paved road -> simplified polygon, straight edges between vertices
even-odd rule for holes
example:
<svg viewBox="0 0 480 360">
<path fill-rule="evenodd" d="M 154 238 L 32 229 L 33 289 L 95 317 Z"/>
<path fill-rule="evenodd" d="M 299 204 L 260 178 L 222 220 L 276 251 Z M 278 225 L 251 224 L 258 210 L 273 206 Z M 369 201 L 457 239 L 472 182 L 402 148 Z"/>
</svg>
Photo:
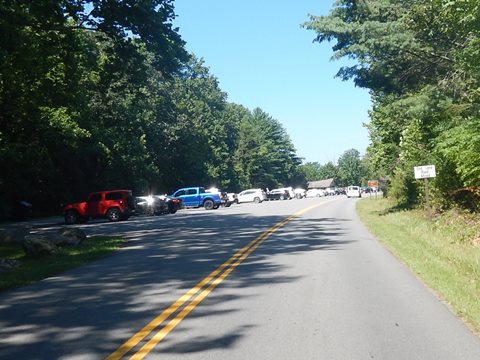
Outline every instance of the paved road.
<svg viewBox="0 0 480 360">
<path fill-rule="evenodd" d="M 480 341 L 418 280 L 368 233 L 355 215 L 354 206 L 356 199 L 328 198 L 267 202 L 260 204 L 242 204 L 214 211 L 190 210 L 167 216 L 135 218 L 123 223 L 93 222 L 82 226 L 89 235 L 119 233 L 129 239 L 127 246 L 113 256 L 21 289 L 0 294 L 0 359 L 92 359 L 115 358 L 127 352 L 122 358 L 175 359 L 405 359 L 437 360 L 480 359 Z M 57 226 L 48 226 L 38 231 L 52 230 Z"/>
</svg>

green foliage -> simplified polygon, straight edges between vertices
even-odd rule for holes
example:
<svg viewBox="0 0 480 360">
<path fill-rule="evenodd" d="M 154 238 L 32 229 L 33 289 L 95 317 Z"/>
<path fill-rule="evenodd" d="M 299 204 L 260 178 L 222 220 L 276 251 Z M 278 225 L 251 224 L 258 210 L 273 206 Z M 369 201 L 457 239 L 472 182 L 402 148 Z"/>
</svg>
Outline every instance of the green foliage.
<svg viewBox="0 0 480 360">
<path fill-rule="evenodd" d="M 307 181 L 316 181 L 322 179 L 322 175 L 321 170 L 322 170 L 322 166 L 320 163 L 316 162 L 308 162 L 306 163 L 301 165 L 301 170 L 304 174 Z"/>
<path fill-rule="evenodd" d="M 442 296 L 456 311 L 463 319 L 468 321 L 476 331 L 480 331 L 480 288 L 476 280 L 480 275 L 480 249 L 477 244 L 480 234 L 480 218 L 478 214 L 472 214 L 453 209 L 437 216 L 433 221 L 426 218 L 424 210 L 399 211 L 389 199 L 379 199 L 372 201 L 366 199 L 357 203 L 358 214 L 367 225 L 370 231 L 417 274 L 421 277 L 426 284 Z"/>
<path fill-rule="evenodd" d="M 479 164 L 480 144 L 480 118 L 466 119 L 460 124 L 448 130 L 441 134 L 437 145 L 438 151 L 442 154 L 453 164 L 456 175 L 457 173 L 464 187 L 476 186 L 480 186 L 480 168 Z"/>
<path fill-rule="evenodd" d="M 32 202 L 37 213 L 59 213 L 63 202 L 82 199 L 91 191 L 107 188 L 131 188 L 137 194 L 170 192 L 183 185 L 214 185 L 226 190 L 239 190 L 243 187 L 285 185 L 303 181 L 294 147 L 284 129 L 277 121 L 259 109 L 251 112 L 239 105 L 227 103 L 225 94 L 202 61 L 186 53 L 183 42 L 171 22 L 175 15 L 172 0 L 151 0 L 139 2 L 92 1 L 80 0 L 25 2 L 17 0 L 0 4 L 0 31 L 3 40 L 0 44 L 0 160 L 2 168 L 13 170 L 0 172 L 0 218 L 8 218 L 12 205 L 21 200 Z"/>
<path fill-rule="evenodd" d="M 143 151 L 144 141 L 141 120 L 145 109 L 149 71 L 170 75 L 187 57 L 182 42 L 169 23 L 174 17 L 171 1 L 145 1 L 131 9 L 120 3 L 108 2 L 94 2 L 92 11 L 86 11 L 86 6 L 91 6 L 89 1 L 42 1 L 32 2 L 13 1 L 0 4 L 0 32 L 5 40 L 0 45 L 0 160 L 3 167 L 16 170 L 0 173 L 0 200 L 5 206 L 0 217 L 5 217 L 9 206 L 20 199 L 26 199 L 33 203 L 36 210 L 58 212 L 59 208 L 51 206 L 101 187 L 135 185 L 151 168 L 151 162 Z M 160 53 L 146 51 L 160 46 L 169 51 Z"/>
<path fill-rule="evenodd" d="M 312 16 L 304 26 L 317 32 L 316 41 L 335 41 L 333 48 L 335 58 L 347 57 L 355 61 L 354 65 L 340 69 L 338 76 L 344 79 L 353 79 L 357 85 L 370 89 L 374 105 L 370 113 L 370 123 L 366 125 L 369 131 L 371 142 L 366 155 L 369 173 L 392 181 L 389 196 L 395 196 L 399 203 L 410 206 L 421 202 L 424 196 L 422 185 L 412 179 L 414 165 L 437 164 L 437 178 L 432 183 L 433 203 L 440 208 L 451 206 L 455 200 L 454 194 L 466 187 L 477 187 L 480 181 L 480 166 L 478 162 L 479 140 L 477 135 L 479 131 L 480 67 L 479 46 L 480 25 L 478 19 L 480 6 L 476 0 L 451 1 L 433 0 L 419 1 L 367 0 L 359 2 L 346 0 L 338 0 L 328 16 Z"/>
<path fill-rule="evenodd" d="M 20 243 L 8 244 L 0 244 L 0 251 L 2 254 L 2 258 L 21 261 L 21 265 L 17 268 L 2 272 L 0 278 L 0 291 L 11 289 L 18 287 L 27 285 L 45 278 L 53 276 L 97 259 L 120 248 L 125 240 L 121 238 L 115 237 L 96 236 L 84 240 L 81 245 L 74 247 L 68 247 L 62 248 L 56 253 L 50 256 L 34 258 L 27 258 L 24 251 Z"/>
<path fill-rule="evenodd" d="M 338 168 L 333 162 L 329 162 L 323 165 L 317 162 L 308 162 L 301 165 L 301 170 L 305 177 L 306 181 L 315 181 L 327 179 L 338 179 Z"/>
<path fill-rule="evenodd" d="M 223 110 L 226 105 L 225 95 L 218 87 L 217 80 L 208 73 L 208 69 L 204 67 L 202 62 L 192 57 L 190 61 L 185 64 L 180 74 L 164 85 L 173 109 L 173 121 L 165 129 L 165 134 L 169 138 L 167 150 L 161 157 L 161 166 L 166 166 L 174 175 L 167 185 L 171 189 L 180 186 L 196 184 L 205 184 L 209 182 L 222 180 L 222 160 L 226 147 L 224 139 L 225 126 L 222 115 Z"/>
<path fill-rule="evenodd" d="M 388 197 L 393 198 L 399 208 L 410 208 L 414 207 L 418 204 L 419 200 L 419 193 L 417 188 L 418 182 L 414 178 L 413 173 L 408 171 L 404 171 L 399 169 L 392 175 L 390 186 L 388 190 Z"/>
<path fill-rule="evenodd" d="M 338 161 L 338 180 L 337 185 L 345 187 L 352 185 L 360 185 L 362 182 L 362 180 L 365 176 L 365 170 L 361 160 L 359 151 L 355 149 L 351 149 L 344 152 L 340 157 Z"/>
<path fill-rule="evenodd" d="M 294 147 L 290 139 L 282 125 L 276 120 L 257 107 L 249 116 L 244 117 L 239 129 L 238 147 L 235 154 L 236 170 L 240 177 L 240 185 L 244 188 L 253 187 L 270 188 L 291 185 L 291 182 L 299 182 L 301 178 L 298 167 L 300 164 L 300 159 L 296 156 Z"/>
<path fill-rule="evenodd" d="M 338 171 L 339 171 L 336 165 L 332 162 L 329 162 L 321 166 L 319 173 L 320 176 L 319 179 L 329 179 L 333 178 L 335 180 L 339 178 Z"/>
</svg>

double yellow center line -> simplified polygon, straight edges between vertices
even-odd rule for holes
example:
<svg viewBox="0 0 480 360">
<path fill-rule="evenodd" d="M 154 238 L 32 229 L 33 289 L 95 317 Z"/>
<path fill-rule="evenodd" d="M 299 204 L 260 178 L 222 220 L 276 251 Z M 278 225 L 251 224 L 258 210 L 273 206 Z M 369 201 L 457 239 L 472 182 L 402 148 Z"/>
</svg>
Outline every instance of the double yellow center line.
<svg viewBox="0 0 480 360">
<path fill-rule="evenodd" d="M 273 226 L 239 250 L 230 258 L 184 294 L 177 300 L 124 343 L 115 351 L 106 358 L 108 360 L 120 359 L 135 347 L 155 330 L 159 329 L 141 348 L 129 358 L 135 360 L 143 359 L 159 343 L 199 304 L 239 265 L 259 246 L 269 237 L 275 232 L 289 222 L 306 212 L 325 203 L 325 202 L 304 209 L 290 216 Z M 180 312 L 164 326 L 160 328 L 158 327 L 178 310 L 187 303 Z"/>
</svg>

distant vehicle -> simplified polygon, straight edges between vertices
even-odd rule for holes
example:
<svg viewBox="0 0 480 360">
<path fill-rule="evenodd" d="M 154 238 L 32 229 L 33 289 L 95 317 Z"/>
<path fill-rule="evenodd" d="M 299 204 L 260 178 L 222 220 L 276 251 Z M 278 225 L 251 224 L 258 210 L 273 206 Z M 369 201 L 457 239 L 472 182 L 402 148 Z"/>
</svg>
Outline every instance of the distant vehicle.
<svg viewBox="0 0 480 360">
<path fill-rule="evenodd" d="M 337 194 L 336 190 L 331 188 L 328 188 L 324 190 L 325 194 L 325 196 L 332 196 Z"/>
<path fill-rule="evenodd" d="M 171 197 L 179 198 L 181 199 L 184 207 L 203 207 L 207 210 L 216 209 L 220 206 L 222 202 L 220 197 L 218 193 L 207 193 L 203 187 L 189 187 L 185 188 L 182 188 L 173 193 Z"/>
<path fill-rule="evenodd" d="M 267 200 L 282 200 L 291 199 L 289 192 L 285 189 L 275 189 L 268 192 L 267 193 Z"/>
<path fill-rule="evenodd" d="M 85 202 L 75 203 L 69 204 L 64 208 L 63 213 L 65 220 L 67 224 L 83 223 L 92 218 L 106 218 L 110 221 L 114 222 L 122 220 L 127 220 L 135 211 L 135 201 L 131 190 L 110 190 L 91 193 Z"/>
<path fill-rule="evenodd" d="M 306 197 L 320 197 L 325 196 L 325 191 L 321 189 L 309 189 L 306 193 Z"/>
<path fill-rule="evenodd" d="M 295 198 L 300 199 L 306 197 L 306 193 L 307 191 L 305 189 L 301 188 L 295 188 L 294 190 Z"/>
<path fill-rule="evenodd" d="M 172 214 L 176 213 L 180 209 L 183 201 L 179 198 L 175 198 L 170 196 L 162 195 L 150 195 L 148 196 L 142 196 L 136 197 L 136 214 L 143 215 L 151 215 Z"/>
<path fill-rule="evenodd" d="M 277 190 L 283 190 L 287 191 L 289 196 L 288 199 L 291 199 L 295 197 L 295 193 L 292 187 L 281 187 L 283 188 L 274 189 Z"/>
<path fill-rule="evenodd" d="M 233 204 L 234 203 L 238 203 L 238 198 L 237 193 L 227 193 L 228 200 Z"/>
<path fill-rule="evenodd" d="M 234 202 L 234 200 L 230 200 L 230 199 L 227 192 L 224 192 L 220 191 L 220 189 L 213 187 L 205 190 L 207 193 L 218 194 L 220 197 L 221 201 L 221 205 L 226 207 L 230 207 Z"/>
<path fill-rule="evenodd" d="M 182 201 L 180 198 L 176 198 L 171 196 L 164 195 L 160 195 L 158 196 L 160 200 L 164 200 L 167 205 L 168 209 L 168 213 L 173 214 L 180 210 L 182 206 Z"/>
<path fill-rule="evenodd" d="M 256 189 L 248 189 L 241 192 L 237 194 L 237 199 L 238 203 L 247 202 L 251 202 L 260 203 L 263 201 L 267 200 L 267 196 L 265 192 L 261 189 L 260 188 Z"/>
<path fill-rule="evenodd" d="M 356 197 L 360 198 L 361 196 L 361 188 L 358 186 L 348 186 L 346 192 L 347 199 L 348 198 L 352 197 Z"/>
</svg>

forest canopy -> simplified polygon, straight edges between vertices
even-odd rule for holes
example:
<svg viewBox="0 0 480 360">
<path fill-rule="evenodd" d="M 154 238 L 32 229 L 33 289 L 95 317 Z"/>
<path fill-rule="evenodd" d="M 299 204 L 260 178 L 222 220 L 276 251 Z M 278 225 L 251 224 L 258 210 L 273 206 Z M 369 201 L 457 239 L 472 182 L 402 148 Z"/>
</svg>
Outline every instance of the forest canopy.
<svg viewBox="0 0 480 360">
<path fill-rule="evenodd" d="M 349 58 L 355 61 L 354 65 L 340 68 L 337 76 L 345 80 L 353 80 L 357 86 L 369 89 L 373 100 L 368 127 L 371 142 L 365 157 L 371 176 L 388 180 L 390 184 L 390 194 L 397 199 L 400 205 L 415 206 L 423 201 L 423 183 L 414 179 L 413 166 L 436 164 L 437 176 L 433 181 L 435 205 L 440 210 L 455 205 L 462 205 L 472 210 L 479 210 L 480 190 L 480 108 L 479 104 L 480 96 L 480 3 L 475 0 L 411 0 L 405 1 L 383 0 L 337 0 L 328 16 L 311 16 L 305 27 L 316 32 L 315 42 L 333 42 L 334 58 Z"/>
<path fill-rule="evenodd" d="M 184 42 L 172 24 L 175 14 L 172 0 L 122 1 L 43 0 L 32 2 L 14 0 L 0 4 L 0 108 L 0 161 L 2 169 L 0 176 L 0 218 L 8 217 L 12 205 L 21 200 L 32 202 L 37 211 L 59 213 L 64 202 L 83 199 L 91 191 L 113 188 L 133 189 L 136 194 L 170 192 L 183 185 L 214 185 L 234 191 L 253 186 L 271 187 L 304 182 L 298 166 L 301 162 L 291 140 L 282 125 L 261 109 L 248 110 L 243 106 L 226 102 L 227 95 L 219 87 L 218 82 L 201 60 L 186 52 Z"/>
</svg>

